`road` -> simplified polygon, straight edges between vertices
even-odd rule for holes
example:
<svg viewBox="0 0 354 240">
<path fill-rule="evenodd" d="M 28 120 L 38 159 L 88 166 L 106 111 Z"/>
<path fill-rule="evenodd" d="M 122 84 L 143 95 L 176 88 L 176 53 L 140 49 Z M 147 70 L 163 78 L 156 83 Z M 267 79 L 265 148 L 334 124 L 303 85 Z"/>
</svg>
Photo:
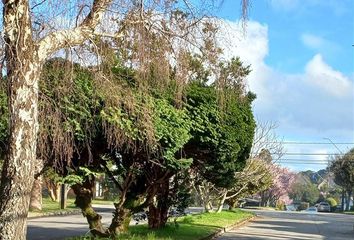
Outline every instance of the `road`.
<svg viewBox="0 0 354 240">
<path fill-rule="evenodd" d="M 242 227 L 232 230 L 224 234 L 216 240 L 230 240 L 234 239 L 241 240 L 318 240 L 347 240 L 354 239 L 354 231 L 353 227 L 354 221 L 354 215 L 350 215 L 327 213 L 315 213 L 291 212 L 267 211 L 253 210 L 258 216 L 256 219 Z"/>
<path fill-rule="evenodd" d="M 89 231 L 88 225 L 85 218 L 80 214 L 78 215 L 54 216 L 37 218 L 28 220 L 27 236 L 27 240 L 61 240 L 70 237 L 84 235 Z M 102 223 L 108 227 L 112 218 L 113 206 L 101 205 L 94 205 L 95 210 L 102 216 Z M 202 211 L 202 208 L 189 208 L 188 210 L 192 213 L 196 213 Z M 130 224 L 136 224 L 133 220 Z"/>
<path fill-rule="evenodd" d="M 61 240 L 69 237 L 78 236 L 86 234 L 89 230 L 88 225 L 86 219 L 80 214 L 76 215 L 54 216 L 36 218 L 28 220 L 27 229 L 27 240 Z M 93 206 L 99 214 L 102 215 L 102 223 L 108 226 L 110 222 L 112 215 L 113 207 L 109 206 Z"/>
</svg>

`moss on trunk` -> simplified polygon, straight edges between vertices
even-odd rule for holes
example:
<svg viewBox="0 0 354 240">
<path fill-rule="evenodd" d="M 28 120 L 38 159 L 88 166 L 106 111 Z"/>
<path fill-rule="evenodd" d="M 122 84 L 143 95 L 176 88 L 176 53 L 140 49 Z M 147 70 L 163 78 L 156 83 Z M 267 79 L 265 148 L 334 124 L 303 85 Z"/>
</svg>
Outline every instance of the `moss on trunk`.
<svg viewBox="0 0 354 240">
<path fill-rule="evenodd" d="M 93 181 L 86 181 L 82 184 L 76 184 L 71 187 L 76 195 L 75 205 L 81 209 L 84 217 L 86 217 L 91 233 L 96 237 L 109 237 L 109 234 L 107 229 L 103 226 L 101 221 L 102 217 L 102 216 L 97 213 L 96 212 L 92 207 L 92 200 L 93 194 L 92 189 L 93 185 Z"/>
</svg>

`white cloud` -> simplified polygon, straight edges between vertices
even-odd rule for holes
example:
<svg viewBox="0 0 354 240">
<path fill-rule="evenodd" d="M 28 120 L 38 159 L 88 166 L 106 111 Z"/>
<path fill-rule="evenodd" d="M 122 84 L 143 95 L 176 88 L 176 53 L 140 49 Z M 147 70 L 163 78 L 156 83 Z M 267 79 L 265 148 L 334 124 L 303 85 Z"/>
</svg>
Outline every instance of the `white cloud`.
<svg viewBox="0 0 354 240">
<path fill-rule="evenodd" d="M 342 51 L 341 47 L 336 43 L 328 40 L 324 38 L 313 34 L 305 33 L 303 34 L 302 34 L 300 38 L 303 44 L 310 49 L 315 50 L 315 51 L 325 55 L 326 56 L 330 56 L 335 54 L 338 52 Z"/>
<path fill-rule="evenodd" d="M 301 39 L 305 46 L 306 46 L 313 49 L 319 49 L 326 45 L 327 41 L 324 39 L 318 36 L 311 34 L 306 33 L 301 35 Z"/>
<path fill-rule="evenodd" d="M 304 69 L 299 69 L 298 74 L 291 74 L 279 72 L 267 64 L 265 60 L 269 53 L 268 40 L 268 29 L 267 25 L 252 21 L 248 25 L 246 35 L 243 37 L 240 26 L 233 22 L 223 22 L 219 41 L 225 52 L 224 57 L 240 56 L 243 61 L 251 65 L 252 71 L 248 78 L 249 88 L 257 94 L 257 98 L 254 104 L 254 112 L 257 118 L 263 121 L 274 121 L 278 123 L 277 135 L 289 140 L 327 142 L 323 138 L 327 137 L 335 141 L 354 142 L 354 94 L 353 77 L 349 78 L 326 63 L 321 55 L 317 54 L 304 65 Z M 306 151 L 325 153 L 323 147 L 312 146 Z M 321 43 L 322 40 L 307 36 L 308 44 Z M 315 168 L 316 165 L 312 166 L 305 165 L 301 168 Z M 302 151 L 296 146 L 294 151 L 295 152 Z M 327 152 L 337 152 L 335 150 Z"/>
<path fill-rule="evenodd" d="M 220 22 L 221 26 L 218 35 L 218 41 L 220 45 L 224 51 L 224 57 L 229 60 L 231 57 L 238 56 L 242 58 L 247 64 L 258 65 L 263 62 L 264 58 L 268 55 L 268 29 L 267 25 L 263 25 L 254 21 L 250 21 L 247 25 L 247 29 L 245 33 L 241 26 L 238 22 L 225 21 Z"/>
<path fill-rule="evenodd" d="M 324 62 L 322 57 L 320 54 L 316 54 L 308 63 L 306 67 L 306 80 L 312 84 L 323 90 L 336 97 L 347 97 L 353 94 L 354 89 L 352 80 L 351 81 L 341 73 L 335 70 L 330 66 Z"/>
</svg>

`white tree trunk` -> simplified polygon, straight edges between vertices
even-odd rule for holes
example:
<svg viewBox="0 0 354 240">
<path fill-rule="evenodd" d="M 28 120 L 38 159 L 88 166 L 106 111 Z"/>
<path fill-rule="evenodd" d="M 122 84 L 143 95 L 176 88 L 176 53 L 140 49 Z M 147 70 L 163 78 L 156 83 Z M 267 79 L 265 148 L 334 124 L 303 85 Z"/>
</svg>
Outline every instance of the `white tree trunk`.
<svg viewBox="0 0 354 240">
<path fill-rule="evenodd" d="M 26 238 L 26 222 L 29 206 L 31 191 L 36 171 L 41 162 L 36 159 L 36 146 L 38 127 L 38 83 L 43 63 L 50 54 L 66 46 L 72 46 L 80 44 L 88 38 L 93 36 L 95 28 L 112 0 L 94 0 L 91 11 L 79 26 L 71 30 L 53 32 L 38 42 L 34 42 L 32 35 L 32 24 L 29 9 L 29 0 L 3 0 L 3 30 L 5 45 L 5 54 L 7 77 L 9 85 L 10 133 L 8 153 L 5 159 L 1 178 L 0 193 L 0 239 L 22 240 Z"/>
<path fill-rule="evenodd" d="M 226 189 L 220 198 L 218 204 L 217 211 L 215 212 L 219 213 L 223 210 L 223 206 L 225 202 L 227 195 L 228 191 Z"/>
<path fill-rule="evenodd" d="M 4 1 L 4 38 L 6 45 L 5 54 L 7 73 L 7 79 L 9 83 L 10 127 L 9 151 L 4 163 L 0 191 L 1 200 L 0 203 L 0 233 L 1 239 L 13 239 L 20 240 L 25 239 L 26 233 L 26 221 L 29 205 L 31 191 L 33 183 L 36 166 L 38 163 L 36 156 L 36 139 L 38 128 L 38 115 L 37 111 L 38 93 L 38 81 L 41 68 L 37 58 L 33 53 L 35 52 L 32 36 L 30 16 L 28 9 L 28 2 L 24 0 L 12 1 Z"/>
</svg>

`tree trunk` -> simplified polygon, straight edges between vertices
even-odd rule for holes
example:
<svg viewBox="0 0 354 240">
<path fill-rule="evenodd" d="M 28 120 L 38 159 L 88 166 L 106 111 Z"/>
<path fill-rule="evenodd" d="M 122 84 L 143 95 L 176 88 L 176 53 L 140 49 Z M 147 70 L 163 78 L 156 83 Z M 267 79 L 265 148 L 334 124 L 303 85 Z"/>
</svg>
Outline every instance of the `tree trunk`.
<svg viewBox="0 0 354 240">
<path fill-rule="evenodd" d="M 234 198 L 230 198 L 232 199 L 228 199 L 227 202 L 229 205 L 229 210 L 232 210 L 236 208 L 238 203 L 238 199 Z"/>
<path fill-rule="evenodd" d="M 29 210 L 32 211 L 41 211 L 42 209 L 42 179 L 40 175 L 37 179 L 34 180 L 32 189 L 31 193 Z"/>
<path fill-rule="evenodd" d="M 209 200 L 203 202 L 204 211 L 207 213 L 209 213 L 213 211 L 213 206 L 210 199 L 207 199 Z"/>
<path fill-rule="evenodd" d="M 49 193 L 49 195 L 52 201 L 59 202 L 60 198 L 59 199 L 60 193 L 60 184 L 56 184 L 52 183 L 54 184 L 47 184 L 47 188 Z"/>
<path fill-rule="evenodd" d="M 342 192 L 341 207 L 341 208 L 342 213 L 345 209 L 344 210 L 345 196 L 345 192 L 344 188 L 342 188 Z"/>
<path fill-rule="evenodd" d="M 156 229 L 164 227 L 166 225 L 168 218 L 168 214 L 169 206 L 168 202 L 169 190 L 169 179 L 168 179 L 163 183 L 162 183 L 157 186 L 158 190 L 157 192 L 156 201 L 151 203 L 149 206 L 148 223 L 149 228 L 152 229 Z"/>
<path fill-rule="evenodd" d="M 346 205 L 346 209 L 344 210 L 349 211 L 350 209 L 350 203 L 352 192 L 350 189 L 349 191 L 347 191 Z"/>
<path fill-rule="evenodd" d="M 116 236 L 120 234 L 121 233 L 127 232 L 131 219 L 132 215 L 130 210 L 123 207 L 123 204 L 115 204 L 115 210 L 113 213 L 113 218 L 111 224 L 109 228 L 109 233 L 110 231 L 111 236 Z"/>
<path fill-rule="evenodd" d="M 168 218 L 168 206 L 164 204 L 166 206 L 161 206 L 157 207 L 153 205 L 149 205 L 148 223 L 150 229 L 158 229 L 163 227 L 166 225 Z"/>
<path fill-rule="evenodd" d="M 53 32 L 35 43 L 32 37 L 32 26 L 28 0 L 3 0 L 3 32 L 5 47 L 6 74 L 9 85 L 10 134 L 7 155 L 4 162 L 1 178 L 0 193 L 0 236 L 2 240 L 7 239 L 22 240 L 26 238 L 26 221 L 29 207 L 30 195 L 36 169 L 40 163 L 36 158 L 36 148 L 38 128 L 38 82 L 43 61 L 54 52 L 66 46 L 72 46 L 80 44 L 92 36 L 95 28 L 99 23 L 112 0 L 95 0 L 89 13 L 80 26 L 73 29 Z"/>
<path fill-rule="evenodd" d="M 82 184 L 76 184 L 72 186 L 72 188 L 76 196 L 75 203 L 75 205 L 81 209 L 82 211 L 83 216 L 86 217 L 87 221 L 89 225 L 90 231 L 95 237 L 109 237 L 109 234 L 107 230 L 102 224 L 101 220 L 102 216 L 96 213 L 96 212 L 92 207 L 92 199 L 93 195 L 92 193 L 92 189 L 94 182 L 95 181 L 91 181 L 87 180 Z"/>
<path fill-rule="evenodd" d="M 49 194 L 49 198 L 50 197 L 52 201 L 59 202 L 60 192 L 60 185 L 61 184 L 57 183 L 48 177 L 45 177 L 44 180 L 44 182 Z"/>
<path fill-rule="evenodd" d="M 11 239 L 22 240 L 26 238 L 26 222 L 29 206 L 31 190 L 33 185 L 35 171 L 40 162 L 36 158 L 36 146 L 38 127 L 38 110 L 37 106 L 38 98 L 38 81 L 41 67 L 35 53 L 35 48 L 32 39 L 31 22 L 28 7 L 28 1 L 24 0 L 16 1 L 3 1 L 4 7 L 3 16 L 6 66 L 9 85 L 10 135 L 7 155 L 3 166 L 0 190 L 0 233 L 1 239 Z"/>
<path fill-rule="evenodd" d="M 227 195 L 227 191 L 225 191 L 225 192 L 221 197 L 219 200 L 218 205 L 217 211 L 215 212 L 219 213 L 223 210 L 223 206 L 225 202 Z"/>
</svg>

